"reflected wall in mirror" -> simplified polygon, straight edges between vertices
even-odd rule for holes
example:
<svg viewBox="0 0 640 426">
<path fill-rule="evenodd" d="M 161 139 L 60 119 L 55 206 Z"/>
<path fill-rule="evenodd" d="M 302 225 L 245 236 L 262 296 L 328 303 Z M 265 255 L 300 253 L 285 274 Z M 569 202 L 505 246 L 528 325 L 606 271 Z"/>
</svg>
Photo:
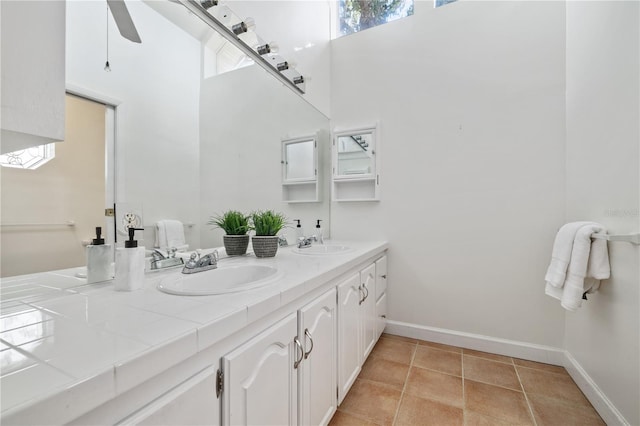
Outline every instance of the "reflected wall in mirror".
<svg viewBox="0 0 640 426">
<path fill-rule="evenodd" d="M 283 141 L 283 179 L 285 182 L 298 181 L 308 181 L 315 180 L 317 172 L 316 145 L 315 138 L 309 137 Z"/>
</svg>

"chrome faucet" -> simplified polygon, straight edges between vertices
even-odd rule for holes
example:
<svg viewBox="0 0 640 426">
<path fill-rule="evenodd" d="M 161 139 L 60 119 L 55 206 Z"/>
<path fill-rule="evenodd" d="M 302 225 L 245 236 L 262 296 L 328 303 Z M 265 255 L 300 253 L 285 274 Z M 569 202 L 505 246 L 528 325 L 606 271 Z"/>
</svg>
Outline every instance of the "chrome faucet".
<svg viewBox="0 0 640 426">
<path fill-rule="evenodd" d="M 298 238 L 298 242 L 297 246 L 299 249 L 311 247 L 312 243 L 312 242 L 316 241 L 317 242 L 318 240 L 316 236 L 312 235 L 313 236 L 306 237 L 302 237 Z"/>
<path fill-rule="evenodd" d="M 200 272 L 217 268 L 217 263 L 219 259 L 219 255 L 217 250 L 215 250 L 211 253 L 201 257 L 199 253 L 192 253 L 189 260 L 186 263 L 182 271 L 183 274 L 190 274 Z"/>
<path fill-rule="evenodd" d="M 154 248 L 152 254 L 151 266 L 151 270 L 155 270 L 160 269 L 182 265 L 184 264 L 183 260 L 174 256 L 177 251 L 177 248 L 168 248 L 166 254 L 161 250 Z"/>
</svg>

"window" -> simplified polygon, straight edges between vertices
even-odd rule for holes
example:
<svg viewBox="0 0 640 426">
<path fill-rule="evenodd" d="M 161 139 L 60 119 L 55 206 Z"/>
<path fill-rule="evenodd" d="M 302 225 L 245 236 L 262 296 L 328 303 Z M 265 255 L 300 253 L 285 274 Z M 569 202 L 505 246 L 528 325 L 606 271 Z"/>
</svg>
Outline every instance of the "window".
<svg viewBox="0 0 640 426">
<path fill-rule="evenodd" d="M 0 166 L 13 168 L 36 169 L 49 161 L 55 157 L 55 144 L 53 143 L 32 147 L 22 150 L 11 152 L 0 156 Z"/>
<path fill-rule="evenodd" d="M 458 0 L 435 0 L 434 7 L 438 7 L 443 6 L 450 3 L 457 1 Z"/>
<path fill-rule="evenodd" d="M 395 20 L 412 15 L 414 11 L 414 0 L 338 0 L 339 36 L 350 34 Z"/>
</svg>

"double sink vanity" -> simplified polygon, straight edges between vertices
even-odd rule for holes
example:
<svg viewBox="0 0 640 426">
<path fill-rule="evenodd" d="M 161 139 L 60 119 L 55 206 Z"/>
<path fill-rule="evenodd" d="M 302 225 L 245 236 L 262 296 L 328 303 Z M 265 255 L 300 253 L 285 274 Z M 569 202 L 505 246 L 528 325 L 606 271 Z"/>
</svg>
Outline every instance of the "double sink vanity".
<svg viewBox="0 0 640 426">
<path fill-rule="evenodd" d="M 361 367 L 384 328 L 386 315 L 386 242 L 330 242 L 305 248 L 281 247 L 274 258 L 259 259 L 251 255 L 220 259 L 217 269 L 186 275 L 175 269 L 146 273 L 144 288 L 133 292 L 115 292 L 111 282 L 88 284 L 71 269 L 2 279 L 1 325 L 0 334 L 2 370 L 2 424 L 327 424 L 359 373 Z"/>
</svg>

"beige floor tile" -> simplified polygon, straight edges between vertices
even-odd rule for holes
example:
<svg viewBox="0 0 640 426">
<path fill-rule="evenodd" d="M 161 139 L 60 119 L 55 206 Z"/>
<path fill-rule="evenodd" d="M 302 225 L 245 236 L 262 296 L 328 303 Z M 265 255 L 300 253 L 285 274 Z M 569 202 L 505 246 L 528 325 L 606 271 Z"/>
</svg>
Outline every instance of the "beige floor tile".
<svg viewBox="0 0 640 426">
<path fill-rule="evenodd" d="M 409 365 L 387 360 L 376 356 L 372 354 L 366 361 L 358 378 L 382 383 L 402 391 L 409 369 Z"/>
<path fill-rule="evenodd" d="M 400 426 L 409 425 L 434 426 L 463 425 L 463 409 L 405 394 L 402 398 L 396 420 L 394 425 Z"/>
<path fill-rule="evenodd" d="M 519 366 L 536 369 L 559 374 L 563 374 L 568 375 L 568 373 L 564 367 L 532 361 L 525 360 L 516 358 L 513 359 L 514 364 Z"/>
<path fill-rule="evenodd" d="M 515 422 L 503 420 L 492 417 L 487 416 L 473 411 L 465 409 L 464 412 L 464 421 L 465 426 L 514 426 L 519 424 Z M 525 422 L 524 424 L 529 426 L 530 422 Z"/>
<path fill-rule="evenodd" d="M 531 405 L 537 425 L 540 426 L 553 426 L 557 425 L 570 426 L 574 425 L 579 426 L 604 425 L 606 424 L 600 417 L 593 407 L 587 401 L 583 402 L 567 401 L 562 400 L 537 394 L 528 394 L 527 396 Z"/>
<path fill-rule="evenodd" d="M 516 366 L 516 369 L 525 392 L 528 394 L 538 394 L 554 398 L 583 403 L 588 402 L 586 398 L 569 375 L 564 375 L 551 373 L 541 370 L 537 370 L 524 367 Z"/>
<path fill-rule="evenodd" d="M 407 383 L 405 387 L 405 395 L 407 394 L 439 402 L 461 408 L 463 407 L 463 402 L 462 381 L 461 377 L 457 377 L 439 372 L 420 368 L 413 366 L 410 371 Z"/>
<path fill-rule="evenodd" d="M 419 341 L 416 339 L 390 334 L 384 333 L 380 337 L 385 338 L 403 341 L 409 343 L 415 344 Z"/>
<path fill-rule="evenodd" d="M 510 364 L 513 363 L 512 358 L 506 356 L 478 351 L 464 348 L 463 351 L 464 354 L 491 360 Z"/>
<path fill-rule="evenodd" d="M 464 378 L 475 381 L 504 387 L 520 391 L 522 390 L 515 368 L 513 365 L 467 355 L 463 357 Z"/>
<path fill-rule="evenodd" d="M 351 414 L 346 413 L 338 409 L 334 415 L 329 423 L 329 426 L 377 426 L 377 424 L 365 419 L 356 416 Z"/>
<path fill-rule="evenodd" d="M 425 346 L 418 346 L 414 358 L 413 365 L 423 368 L 430 369 L 457 376 L 462 376 L 462 356 L 458 353 L 446 351 Z"/>
<path fill-rule="evenodd" d="M 487 416 L 492 417 L 515 424 L 533 424 L 529 408 L 523 393 L 508 389 L 465 379 L 464 383 L 465 403 L 465 409 Z"/>
<path fill-rule="evenodd" d="M 463 349 L 459 347 L 442 344 L 431 342 L 419 340 L 418 345 L 422 346 L 426 346 L 451 352 L 462 353 Z"/>
<path fill-rule="evenodd" d="M 372 355 L 374 355 L 389 360 L 409 365 L 411 363 L 416 346 L 415 344 L 404 342 L 406 341 L 395 339 L 382 337 L 380 338 L 372 351 Z"/>
<path fill-rule="evenodd" d="M 340 406 L 340 409 L 348 414 L 362 418 L 381 425 L 391 425 L 393 421 L 400 399 L 401 391 L 389 387 L 378 383 L 357 379 Z"/>
</svg>

